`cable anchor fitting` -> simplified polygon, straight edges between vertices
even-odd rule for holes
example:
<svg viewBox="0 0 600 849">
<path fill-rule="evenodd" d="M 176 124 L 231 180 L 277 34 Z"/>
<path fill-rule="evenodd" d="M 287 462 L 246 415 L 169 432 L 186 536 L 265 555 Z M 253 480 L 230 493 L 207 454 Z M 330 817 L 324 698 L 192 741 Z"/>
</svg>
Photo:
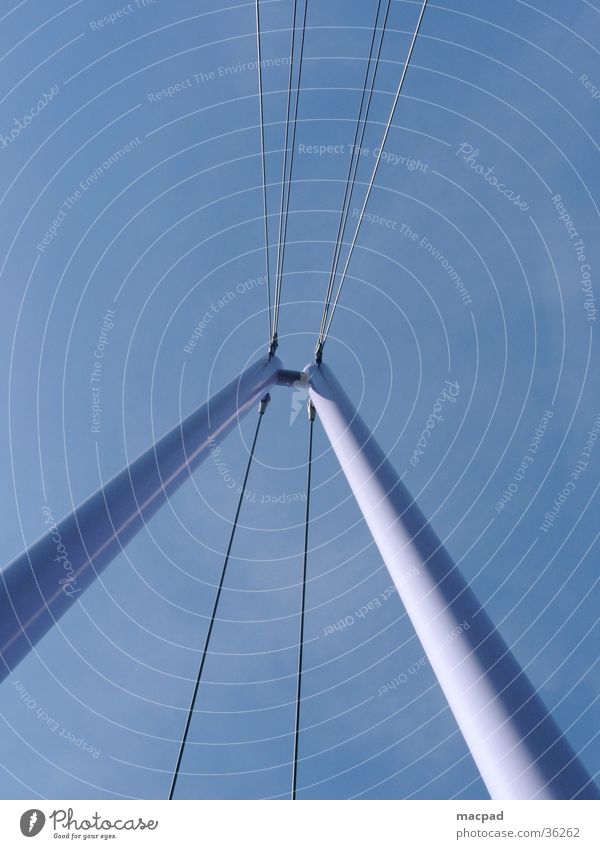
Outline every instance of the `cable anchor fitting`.
<svg viewBox="0 0 600 849">
<path fill-rule="evenodd" d="M 316 414 L 316 409 L 310 397 L 307 402 L 307 410 L 308 418 L 309 422 L 314 422 Z"/>
<path fill-rule="evenodd" d="M 260 416 L 264 414 L 269 403 L 271 399 L 270 393 L 268 393 L 260 400 L 258 412 Z"/>
<path fill-rule="evenodd" d="M 270 360 L 273 357 L 278 346 L 278 337 L 277 332 L 274 332 L 269 343 L 268 356 Z"/>
<path fill-rule="evenodd" d="M 324 344 L 324 340 L 319 340 L 315 349 L 315 360 L 318 366 L 322 361 Z"/>
</svg>

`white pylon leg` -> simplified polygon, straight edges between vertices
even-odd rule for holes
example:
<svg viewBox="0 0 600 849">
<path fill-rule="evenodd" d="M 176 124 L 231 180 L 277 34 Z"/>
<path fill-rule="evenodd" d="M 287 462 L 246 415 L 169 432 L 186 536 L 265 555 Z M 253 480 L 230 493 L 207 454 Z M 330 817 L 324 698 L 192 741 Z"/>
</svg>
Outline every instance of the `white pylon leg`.
<svg viewBox="0 0 600 849">
<path fill-rule="evenodd" d="M 489 792 L 493 799 L 599 799 L 599 791 L 554 721 L 528 679 L 378 445 L 327 366 L 309 366 L 310 397 L 434 671 Z"/>
<path fill-rule="evenodd" d="M 283 375 L 283 383 L 291 379 L 281 368 L 281 362 L 275 357 L 253 365 L 174 428 L 126 468 L 104 485 L 73 512 L 56 523 L 48 521 L 49 531 L 0 573 L 0 681 L 4 678 L 53 625 L 147 521 L 208 455 L 211 448 L 231 430 L 243 414 Z"/>
</svg>

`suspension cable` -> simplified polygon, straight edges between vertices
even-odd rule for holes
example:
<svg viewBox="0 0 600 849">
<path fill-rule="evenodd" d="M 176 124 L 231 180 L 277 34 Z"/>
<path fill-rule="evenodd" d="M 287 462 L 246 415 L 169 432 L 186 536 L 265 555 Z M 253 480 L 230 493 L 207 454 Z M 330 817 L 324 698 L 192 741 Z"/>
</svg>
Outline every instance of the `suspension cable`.
<svg viewBox="0 0 600 849">
<path fill-rule="evenodd" d="M 318 337 L 316 353 L 317 361 L 320 361 L 320 348 L 334 286 L 347 220 L 363 143 L 380 59 L 383 41 L 391 4 L 391 0 L 387 0 L 387 6 L 382 25 L 374 70 L 370 85 L 366 109 L 363 117 L 363 107 L 365 100 L 370 69 L 373 58 L 373 50 L 378 29 L 377 24 L 379 20 L 382 0 L 379 0 L 377 7 L 363 84 L 354 139 L 353 143 L 336 237 L 334 251 L 323 308 L 323 313 Z"/>
<path fill-rule="evenodd" d="M 265 260 L 267 290 L 269 338 L 272 338 L 271 292 L 270 263 L 269 248 L 268 219 L 266 180 L 264 122 L 262 67 L 260 24 L 260 0 L 256 0 L 256 26 L 258 81 L 259 97 L 259 112 L 260 134 L 262 181 L 262 193 L 264 226 Z"/>
<path fill-rule="evenodd" d="M 322 338 L 320 346 L 321 352 L 329 332 L 334 315 L 338 304 L 345 279 L 369 199 L 376 177 L 383 151 L 392 123 L 397 104 L 400 97 L 411 59 L 420 30 L 428 0 L 423 0 L 422 6 L 407 54 L 402 72 L 389 116 L 382 139 L 361 210 L 345 262 L 336 294 Z"/>
<path fill-rule="evenodd" d="M 285 134 L 284 140 L 282 177 L 281 182 L 280 210 L 279 214 L 275 280 L 275 298 L 277 298 L 278 282 L 278 275 L 280 259 L 282 238 L 282 226 L 285 196 L 285 181 L 287 173 L 288 144 L 289 132 L 289 123 L 291 107 L 291 103 L 292 81 L 293 75 L 296 29 L 297 7 L 297 0 L 294 0 L 292 16 L 291 45 L 290 43 L 290 64 L 288 81 L 286 115 Z M 269 349 L 269 357 L 274 354 L 278 344 L 274 321 L 271 328 L 271 333 Z"/>
<path fill-rule="evenodd" d="M 300 620 L 298 658 L 298 666 L 294 736 L 294 752 L 292 766 L 292 783 L 291 796 L 292 800 L 296 800 L 298 754 L 299 744 L 300 716 L 303 656 L 305 611 L 308 546 L 308 541 L 310 510 L 310 502 L 312 467 L 313 439 L 313 433 L 315 414 L 315 408 L 309 398 L 307 410 L 309 421 L 309 440 L 307 470 L 307 492 L 305 518 L 304 547 Z"/>
<path fill-rule="evenodd" d="M 168 799 L 172 801 L 180 771 L 181 764 L 194 711 L 202 675 L 208 652 L 209 644 L 216 619 L 216 615 L 236 531 L 251 466 L 263 416 L 270 400 L 269 393 L 260 401 L 258 412 L 258 419 L 235 514 L 228 545 L 212 610 L 193 692 L 179 749 L 175 768 L 169 792 Z"/>
<path fill-rule="evenodd" d="M 275 289 L 272 332 L 269 349 L 269 355 L 273 356 L 278 344 L 278 326 L 285 248 L 293 166 L 299 100 L 302 72 L 302 65 L 306 27 L 308 0 L 305 0 L 299 55 L 299 67 L 296 87 L 291 147 L 289 161 L 289 174 L 287 169 L 291 105 L 291 99 L 293 68 L 296 63 L 295 56 L 297 5 L 297 0 L 294 0 L 290 57 L 290 75 L 289 73 L 283 168 L 281 190 L 281 199 L 278 234 Z"/>
</svg>

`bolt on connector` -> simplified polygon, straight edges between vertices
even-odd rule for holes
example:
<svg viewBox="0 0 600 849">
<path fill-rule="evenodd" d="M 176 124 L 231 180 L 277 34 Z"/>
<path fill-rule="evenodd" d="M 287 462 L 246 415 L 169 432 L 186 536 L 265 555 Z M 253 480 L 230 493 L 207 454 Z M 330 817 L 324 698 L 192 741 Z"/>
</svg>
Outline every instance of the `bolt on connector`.
<svg viewBox="0 0 600 849">
<path fill-rule="evenodd" d="M 322 361 L 323 352 L 324 344 L 324 340 L 319 340 L 315 349 L 315 360 L 318 365 L 320 365 Z"/>
<path fill-rule="evenodd" d="M 259 410 L 258 408 L 259 415 L 263 415 L 271 399 L 270 393 L 267 393 L 260 401 L 259 406 Z"/>
<path fill-rule="evenodd" d="M 268 354 L 269 360 L 273 357 L 278 346 L 278 336 L 276 332 L 272 336 L 269 343 Z"/>
</svg>

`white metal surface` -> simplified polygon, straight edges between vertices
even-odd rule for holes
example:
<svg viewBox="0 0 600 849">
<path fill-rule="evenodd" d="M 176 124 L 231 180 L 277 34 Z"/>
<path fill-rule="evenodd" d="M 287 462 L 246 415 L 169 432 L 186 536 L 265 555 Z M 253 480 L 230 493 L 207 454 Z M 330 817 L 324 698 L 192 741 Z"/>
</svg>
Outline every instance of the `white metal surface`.
<svg viewBox="0 0 600 849">
<path fill-rule="evenodd" d="M 553 720 L 515 658 L 466 583 L 450 557 L 327 366 L 309 366 L 310 397 L 373 536 L 492 799 L 539 799 L 600 798 L 598 789 Z"/>
<path fill-rule="evenodd" d="M 281 362 L 274 357 L 254 364 L 185 419 L 67 516 L 55 523 L 52 518 L 47 533 L 0 572 L 0 680 L 6 676 L 121 550 L 165 501 L 209 454 L 211 448 L 233 428 L 241 415 L 248 411 L 273 383 L 279 380 Z"/>
</svg>

